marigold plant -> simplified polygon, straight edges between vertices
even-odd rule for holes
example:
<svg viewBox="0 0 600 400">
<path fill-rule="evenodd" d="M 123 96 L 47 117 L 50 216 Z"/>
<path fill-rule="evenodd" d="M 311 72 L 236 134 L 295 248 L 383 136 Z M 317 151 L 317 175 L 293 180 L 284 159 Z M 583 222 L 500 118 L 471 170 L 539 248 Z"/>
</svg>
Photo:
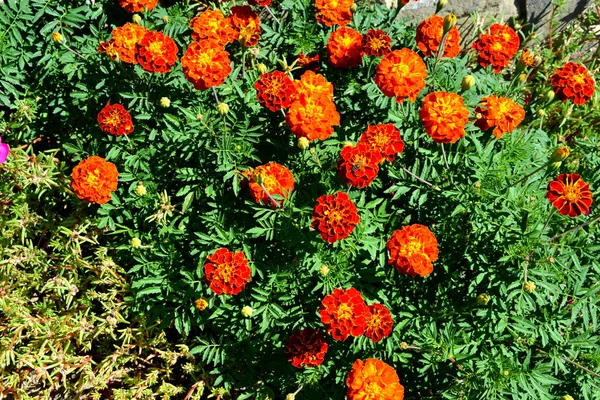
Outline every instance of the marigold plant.
<svg viewBox="0 0 600 400">
<path fill-rule="evenodd" d="M 111 194 L 117 189 L 118 183 L 118 172 L 115 164 L 108 162 L 103 158 L 98 156 L 91 156 L 78 163 L 73 169 L 71 177 L 71 185 L 77 197 L 87 202 L 101 204 L 107 203 L 111 198 Z"/>
<path fill-rule="evenodd" d="M 465 105 L 462 97 L 458 94 L 445 92 L 434 92 L 427 95 L 424 99 L 419 114 L 424 125 L 426 133 L 437 143 L 455 143 L 465 135 L 465 127 L 468 122 L 469 110 Z"/>
<path fill-rule="evenodd" d="M 402 227 L 402 228 L 393 232 L 391 237 L 387 243 L 387 248 L 389 252 L 389 263 L 400 272 L 406 274 L 413 276 L 419 275 L 425 277 L 433 272 L 433 263 L 437 260 L 439 251 L 437 239 L 426 225 L 415 224 Z"/>
<path fill-rule="evenodd" d="M 399 378 L 396 372 L 391 366 L 380 360 L 372 358 L 368 358 L 364 362 L 360 359 L 355 361 L 346 379 L 347 391 L 347 400 L 383 399 L 388 400 L 404 400 L 404 388 L 400 383 Z"/>
<path fill-rule="evenodd" d="M 133 132 L 134 128 L 131 116 L 123 106 L 119 104 L 112 104 L 114 105 L 107 104 L 99 113 L 97 119 L 101 130 L 106 133 L 116 136 L 127 135 Z"/>
<path fill-rule="evenodd" d="M 358 210 L 355 205 L 346 193 L 342 192 L 332 195 L 324 195 L 317 198 L 317 203 L 312 214 L 312 227 L 321 234 L 322 239 L 330 243 L 334 243 L 349 236 L 360 221 Z"/>
<path fill-rule="evenodd" d="M 204 270 L 205 278 L 211 290 L 218 295 L 222 294 L 235 295 L 240 293 L 251 279 L 251 271 L 246 257 L 244 253 L 240 251 L 233 252 L 225 248 L 220 248 L 212 254 L 208 256 L 204 265 Z"/>
</svg>

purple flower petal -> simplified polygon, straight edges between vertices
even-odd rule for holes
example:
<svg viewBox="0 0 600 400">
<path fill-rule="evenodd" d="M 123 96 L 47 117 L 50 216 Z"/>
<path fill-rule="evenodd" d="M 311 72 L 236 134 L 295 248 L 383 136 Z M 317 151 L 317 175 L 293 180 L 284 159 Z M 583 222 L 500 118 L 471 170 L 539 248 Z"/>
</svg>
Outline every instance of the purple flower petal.
<svg viewBox="0 0 600 400">
<path fill-rule="evenodd" d="M 1 164 L 5 162 L 8 155 L 10 149 L 8 145 L 9 144 L 1 143 L 0 141 L 0 164 Z"/>
</svg>

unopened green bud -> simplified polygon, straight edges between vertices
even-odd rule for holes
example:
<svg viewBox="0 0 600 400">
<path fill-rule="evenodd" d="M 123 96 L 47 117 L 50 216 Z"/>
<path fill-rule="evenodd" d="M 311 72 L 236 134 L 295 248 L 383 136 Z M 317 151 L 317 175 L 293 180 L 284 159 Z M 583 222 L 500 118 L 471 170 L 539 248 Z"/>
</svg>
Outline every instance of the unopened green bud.
<svg viewBox="0 0 600 400">
<path fill-rule="evenodd" d="M 439 0 L 436 7 L 436 14 L 441 11 L 441 10 L 447 6 L 448 0 Z"/>
<path fill-rule="evenodd" d="M 227 103 L 224 103 L 222 102 L 217 105 L 217 109 L 219 113 L 219 114 L 224 115 L 228 113 L 229 111 L 229 107 Z"/>
<path fill-rule="evenodd" d="M 528 293 L 532 293 L 535 291 L 536 287 L 535 283 L 531 281 L 526 281 L 523 286 L 523 290 Z"/>
<path fill-rule="evenodd" d="M 464 77 L 461 84 L 463 92 L 464 91 L 468 90 L 471 88 L 475 85 L 475 79 L 472 75 L 468 75 Z"/>
<path fill-rule="evenodd" d="M 130 244 L 132 248 L 140 248 L 142 244 L 141 240 L 139 238 L 135 237 L 133 239 L 132 237 Z"/>
<path fill-rule="evenodd" d="M 142 20 L 141 16 L 138 14 L 133 14 L 132 18 L 132 22 L 139 25 L 140 23 L 141 25 Z"/>
<path fill-rule="evenodd" d="M 146 187 L 142 184 L 144 183 L 139 182 L 135 190 L 135 191 L 138 196 L 142 196 L 146 195 L 147 191 Z"/>
<path fill-rule="evenodd" d="M 267 73 L 268 70 L 266 65 L 264 63 L 260 63 L 257 65 L 257 69 L 260 74 L 263 74 Z"/>
<path fill-rule="evenodd" d="M 570 151 L 568 147 L 564 146 L 561 146 L 554 150 L 554 151 L 550 157 L 550 162 L 554 163 L 558 162 L 562 162 L 564 160 L 570 155 Z"/>
<path fill-rule="evenodd" d="M 305 137 L 300 137 L 297 142 L 297 146 L 302 150 L 306 150 L 309 146 L 310 145 L 310 141 Z"/>
<path fill-rule="evenodd" d="M 446 33 L 448 32 L 456 25 L 457 19 L 456 15 L 451 13 L 447 15 L 444 19 L 443 24 L 443 32 Z"/>
<path fill-rule="evenodd" d="M 252 307 L 248 306 L 244 306 L 241 311 L 241 313 L 244 317 L 249 318 L 253 315 L 254 310 Z"/>
<path fill-rule="evenodd" d="M 571 396 L 569 395 L 565 395 L 561 397 L 560 400 L 573 400 L 575 399 Z"/>
<path fill-rule="evenodd" d="M 545 97 L 548 102 L 552 101 L 555 97 L 555 92 L 551 90 L 547 92 Z"/>
<path fill-rule="evenodd" d="M 476 297 L 476 303 L 480 305 L 485 305 L 489 302 L 490 298 L 490 297 L 488 294 L 484 293 L 480 294 Z"/>
<path fill-rule="evenodd" d="M 170 107 L 171 103 L 170 99 L 167 97 L 162 97 L 160 100 L 160 106 L 164 108 L 166 108 Z"/>
</svg>

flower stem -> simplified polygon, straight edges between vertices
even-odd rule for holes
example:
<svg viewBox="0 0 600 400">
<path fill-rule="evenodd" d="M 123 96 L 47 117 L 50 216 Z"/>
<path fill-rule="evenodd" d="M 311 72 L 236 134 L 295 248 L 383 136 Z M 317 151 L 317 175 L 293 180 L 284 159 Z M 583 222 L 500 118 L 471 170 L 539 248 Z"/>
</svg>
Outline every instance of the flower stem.
<svg viewBox="0 0 600 400">
<path fill-rule="evenodd" d="M 548 242 L 552 242 L 556 239 L 580 229 L 585 227 L 599 220 L 600 220 L 600 215 L 599 215 L 584 223 L 582 224 L 570 229 L 565 232 L 555 236 L 549 239 Z"/>
<path fill-rule="evenodd" d="M 414 174 L 407 169 L 403 167 L 402 166 L 403 171 L 410 175 L 419 181 L 433 188 L 434 190 L 441 191 L 441 190 L 439 187 L 435 186 L 429 182 L 425 180 Z"/>
</svg>

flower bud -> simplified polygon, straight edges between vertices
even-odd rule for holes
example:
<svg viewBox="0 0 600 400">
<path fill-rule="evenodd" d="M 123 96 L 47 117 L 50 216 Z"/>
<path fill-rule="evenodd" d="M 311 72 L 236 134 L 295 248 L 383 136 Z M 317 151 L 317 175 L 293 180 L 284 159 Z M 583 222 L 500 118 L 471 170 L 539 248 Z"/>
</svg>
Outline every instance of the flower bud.
<svg viewBox="0 0 600 400">
<path fill-rule="evenodd" d="M 164 23 L 168 23 L 169 22 L 169 18 L 168 15 L 164 15 L 166 16 L 161 17 L 161 19 Z"/>
<path fill-rule="evenodd" d="M 357 6 L 356 3 L 353 2 L 350 8 L 352 12 L 355 12 L 357 10 Z"/>
<path fill-rule="evenodd" d="M 297 146 L 302 150 L 306 150 L 309 146 L 310 145 L 310 141 L 305 137 L 300 137 L 297 142 Z"/>
<path fill-rule="evenodd" d="M 442 10 L 444 8 L 445 8 L 448 2 L 448 0 L 439 0 L 436 7 L 436 14 Z"/>
<path fill-rule="evenodd" d="M 196 116 L 196 120 L 201 121 L 203 120 L 203 114 L 199 113 Z"/>
<path fill-rule="evenodd" d="M 456 15 L 451 13 L 447 15 L 444 19 L 443 24 L 443 31 L 445 35 L 448 32 L 456 25 L 457 19 Z"/>
<path fill-rule="evenodd" d="M 140 248 L 142 244 L 141 240 L 139 238 L 135 237 L 133 239 L 132 237 L 130 244 L 132 248 Z"/>
<path fill-rule="evenodd" d="M 509 371 L 508 370 L 504 370 L 503 373 L 504 376 L 508 376 L 509 375 Z"/>
<path fill-rule="evenodd" d="M 531 281 L 526 281 L 523 286 L 523 290 L 528 293 L 532 293 L 535 291 L 536 287 L 535 283 Z"/>
<path fill-rule="evenodd" d="M 56 43 L 62 43 L 63 41 L 63 37 L 60 32 L 53 32 L 51 36 L 52 40 Z"/>
<path fill-rule="evenodd" d="M 355 145 L 351 142 L 347 141 L 343 143 L 342 147 L 344 148 L 349 146 L 353 146 Z"/>
<path fill-rule="evenodd" d="M 545 110 L 543 109 L 539 109 L 536 113 L 537 116 L 539 117 L 543 117 L 547 116 L 547 114 Z"/>
<path fill-rule="evenodd" d="M 224 115 L 228 113 L 229 111 L 229 107 L 227 103 L 224 103 L 222 102 L 217 105 L 217 109 L 219 113 L 219 114 Z"/>
<path fill-rule="evenodd" d="M 200 311 L 204 311 L 208 306 L 208 301 L 204 298 L 200 298 L 195 301 L 195 307 Z"/>
<path fill-rule="evenodd" d="M 573 400 L 575 399 L 571 396 L 569 395 L 565 395 L 561 397 L 560 400 Z"/>
<path fill-rule="evenodd" d="M 162 97 L 160 100 L 160 106 L 164 108 L 166 108 L 170 107 L 171 103 L 169 98 L 165 97 Z"/>
<path fill-rule="evenodd" d="M 288 393 L 285 398 L 285 400 L 295 400 L 295 394 L 293 393 Z"/>
<path fill-rule="evenodd" d="M 405 342 L 401 342 L 400 347 L 403 351 L 404 350 L 408 349 L 408 344 Z"/>
<path fill-rule="evenodd" d="M 555 261 L 556 260 L 552 257 L 549 257 L 548 260 L 549 263 L 554 263 Z"/>
<path fill-rule="evenodd" d="M 142 20 L 141 16 L 138 14 L 133 14 L 132 18 L 132 22 L 139 25 L 140 23 L 141 25 Z"/>
<path fill-rule="evenodd" d="M 523 73 L 522 72 L 519 76 L 519 80 L 521 83 L 525 83 L 527 79 L 527 74 Z"/>
<path fill-rule="evenodd" d="M 257 69 L 260 74 L 263 74 L 267 73 L 268 70 L 266 65 L 264 63 L 260 63 L 257 65 Z"/>
<path fill-rule="evenodd" d="M 471 75 L 466 75 L 462 80 L 461 86 L 463 91 L 469 90 L 471 88 L 475 85 L 475 78 Z"/>
<path fill-rule="evenodd" d="M 490 297 L 488 294 L 484 293 L 480 294 L 476 297 L 476 303 L 479 305 L 485 305 L 489 302 L 490 298 Z"/>
<path fill-rule="evenodd" d="M 556 148 L 550 157 L 550 162 L 554 163 L 558 162 L 562 162 L 564 160 L 570 155 L 570 151 L 568 147 L 564 146 L 559 146 L 561 147 Z"/>
<path fill-rule="evenodd" d="M 138 196 L 142 196 L 146 195 L 147 191 L 146 187 L 142 184 L 144 183 L 139 182 L 135 190 L 135 191 Z"/>
<path fill-rule="evenodd" d="M 547 92 L 545 96 L 547 101 L 549 102 L 553 100 L 555 97 L 555 92 L 551 90 Z"/>
<path fill-rule="evenodd" d="M 244 317 L 249 318 L 253 315 L 254 309 L 249 306 L 244 306 L 241 311 L 241 313 Z"/>
<path fill-rule="evenodd" d="M 319 273 L 323 276 L 327 276 L 329 274 L 330 270 L 328 266 L 326 265 L 322 265 L 320 268 Z"/>
</svg>

